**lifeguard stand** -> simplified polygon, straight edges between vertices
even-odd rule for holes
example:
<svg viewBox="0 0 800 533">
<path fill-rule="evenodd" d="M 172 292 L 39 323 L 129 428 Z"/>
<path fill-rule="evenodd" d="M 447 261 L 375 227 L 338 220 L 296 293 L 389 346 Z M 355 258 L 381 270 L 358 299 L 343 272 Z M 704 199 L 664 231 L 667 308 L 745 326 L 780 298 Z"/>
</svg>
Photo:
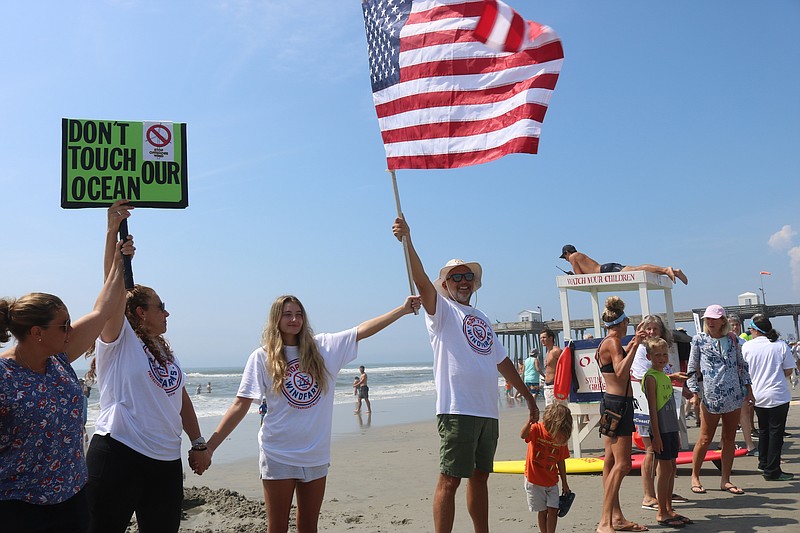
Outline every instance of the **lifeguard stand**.
<svg viewBox="0 0 800 533">
<path fill-rule="evenodd" d="M 559 289 L 564 337 L 566 342 L 571 336 L 568 290 L 590 293 L 595 336 L 600 338 L 603 330 L 600 315 L 604 303 L 600 301 L 599 293 L 614 293 L 635 291 L 639 293 L 642 315 L 650 314 L 649 290 L 663 291 L 666 307 L 666 328 L 675 329 L 674 311 L 671 291 L 674 283 L 665 275 L 658 275 L 645 271 L 630 271 L 609 273 L 570 275 L 556 276 L 556 282 Z M 573 457 L 581 458 L 581 443 L 600 420 L 598 393 L 602 393 L 600 375 L 592 359 L 585 369 L 580 365 L 573 369 L 579 379 L 579 388 L 577 394 L 573 393 L 569 405 L 573 418 Z M 580 422 L 585 416 L 588 422 L 581 424 Z M 588 373 L 597 374 L 587 378 Z M 580 401 L 583 396 L 587 401 Z"/>
</svg>

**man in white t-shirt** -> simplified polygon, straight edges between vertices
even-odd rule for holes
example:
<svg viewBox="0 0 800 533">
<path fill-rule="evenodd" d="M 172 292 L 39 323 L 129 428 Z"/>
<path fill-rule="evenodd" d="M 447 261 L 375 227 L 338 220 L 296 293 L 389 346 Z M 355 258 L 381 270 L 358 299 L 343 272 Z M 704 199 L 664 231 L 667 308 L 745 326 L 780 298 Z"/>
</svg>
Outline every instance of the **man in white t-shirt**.
<svg viewBox="0 0 800 533">
<path fill-rule="evenodd" d="M 455 513 L 455 496 L 462 478 L 468 478 L 468 509 L 476 531 L 488 531 L 488 477 L 493 468 L 494 455 L 498 438 L 498 371 L 527 400 L 532 423 L 538 421 L 539 413 L 536 403 L 491 327 L 488 317 L 470 305 L 471 295 L 481 287 L 482 267 L 476 262 L 467 263 L 459 259 L 450 260 L 441 270 L 438 279 L 431 283 L 411 242 L 409 227 L 403 218 L 396 218 L 392 231 L 398 239 L 407 241 L 412 274 L 426 313 L 426 324 L 434 354 L 434 373 L 437 395 L 436 409 L 440 442 L 440 472 L 433 503 L 435 529 L 437 533 L 452 531 Z M 455 436 L 467 432 L 474 437 L 466 443 Z"/>
</svg>

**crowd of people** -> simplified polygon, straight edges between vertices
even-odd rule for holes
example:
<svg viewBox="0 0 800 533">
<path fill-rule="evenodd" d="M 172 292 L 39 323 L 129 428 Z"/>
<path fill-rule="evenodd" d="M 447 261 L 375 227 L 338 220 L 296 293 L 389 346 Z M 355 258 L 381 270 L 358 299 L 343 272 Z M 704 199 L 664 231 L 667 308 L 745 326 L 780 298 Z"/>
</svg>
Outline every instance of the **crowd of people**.
<svg viewBox="0 0 800 533">
<path fill-rule="evenodd" d="M 258 473 L 263 485 L 269 533 L 287 532 L 294 500 L 298 531 L 316 531 L 329 469 L 335 381 L 343 367 L 357 358 L 359 342 L 383 330 L 402 317 L 422 310 L 433 353 L 437 427 L 440 440 L 439 473 L 433 497 L 433 516 L 436 532 L 452 532 L 456 511 L 456 493 L 466 479 L 467 509 L 476 532 L 489 531 L 489 480 L 499 436 L 497 374 L 501 375 L 529 409 L 520 436 L 528 445 L 525 472 L 525 496 L 542 532 L 552 533 L 573 499 L 564 467 L 574 420 L 566 404 L 553 397 L 554 376 L 561 351 L 550 329 L 541 332 L 542 356 L 515 367 L 494 333 L 489 318 L 471 303 L 484 271 L 479 263 L 452 259 L 431 280 L 414 246 L 406 219 L 397 217 L 391 231 L 407 248 L 411 274 L 419 295 L 407 297 L 401 305 L 342 332 L 314 334 L 305 306 L 293 295 L 281 295 L 271 305 L 259 348 L 250 353 L 236 397 L 207 442 L 202 435 L 180 362 L 166 338 L 168 309 L 156 290 L 144 285 L 124 288 L 122 258 L 134 254 L 133 238 L 117 241 L 120 223 L 130 217 L 134 207 L 122 199 L 108 208 L 103 262 L 104 282 L 91 312 L 73 322 L 65 304 L 55 295 L 36 293 L 0 300 L 0 344 L 17 339 L 0 357 L 0 524 L 12 531 L 124 532 L 134 514 L 141 532 L 179 531 L 183 493 L 181 446 L 184 432 L 191 444 L 187 463 L 200 476 L 211 466 L 213 456 L 254 404 L 260 404 Z M 607 332 L 594 355 L 605 386 L 600 408 L 604 440 L 603 495 L 597 532 L 646 531 L 647 527 L 624 518 L 618 490 L 630 469 L 633 431 L 642 435 L 649 463 L 643 470 L 643 507 L 655 509 L 658 524 L 679 529 L 693 522 L 673 509 L 676 456 L 681 447 L 679 416 L 672 385 L 685 382 L 699 413 L 700 437 L 695 446 L 690 490 L 701 495 L 700 467 L 718 426 L 722 427 L 721 489 L 736 495 L 745 493 L 731 481 L 736 429 L 743 419 L 742 406 L 751 406 L 758 422 L 758 466 L 767 481 L 790 481 L 794 476 L 781 469 L 781 453 L 791 392 L 787 380 L 796 373 L 800 346 L 781 342 L 768 317 L 757 314 L 747 321 L 747 341 L 732 332 L 733 322 L 720 305 L 709 305 L 703 316 L 703 331 L 694 337 L 685 370 L 669 367 L 670 333 L 658 316 L 646 316 L 625 343 L 630 320 L 619 296 L 607 299 L 601 320 Z M 87 396 L 93 384 L 99 393 L 99 414 L 85 455 L 83 440 Z M 363 401 L 371 412 L 366 367 L 361 366 L 353 384 L 359 414 Z M 645 395 L 650 424 L 635 427 L 634 387 Z M 93 357 L 91 379 L 79 380 L 70 364 L 85 353 Z M 577 269 L 595 268 L 572 247 L 567 245 L 561 254 Z M 651 271 L 687 282 L 680 269 L 647 265 Z M 536 398 L 543 390 L 546 407 L 541 420 Z"/>
</svg>

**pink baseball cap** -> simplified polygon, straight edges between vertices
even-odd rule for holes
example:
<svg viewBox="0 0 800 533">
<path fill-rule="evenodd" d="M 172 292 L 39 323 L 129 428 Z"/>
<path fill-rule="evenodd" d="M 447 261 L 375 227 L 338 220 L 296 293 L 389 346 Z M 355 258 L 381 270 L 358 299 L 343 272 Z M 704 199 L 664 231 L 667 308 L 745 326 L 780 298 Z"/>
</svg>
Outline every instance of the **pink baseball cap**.
<svg viewBox="0 0 800 533">
<path fill-rule="evenodd" d="M 726 317 L 726 313 L 725 309 L 721 306 L 717 304 L 713 304 L 708 306 L 703 314 L 702 318 L 708 318 L 717 319 L 722 317 Z"/>
</svg>

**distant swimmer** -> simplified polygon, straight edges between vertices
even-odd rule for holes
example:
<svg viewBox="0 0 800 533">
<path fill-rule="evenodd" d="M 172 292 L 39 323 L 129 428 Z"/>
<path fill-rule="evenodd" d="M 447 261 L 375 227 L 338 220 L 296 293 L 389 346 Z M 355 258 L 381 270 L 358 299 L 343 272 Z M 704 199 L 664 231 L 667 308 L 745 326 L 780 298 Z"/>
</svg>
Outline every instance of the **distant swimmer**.
<svg viewBox="0 0 800 533">
<path fill-rule="evenodd" d="M 610 263 L 600 264 L 586 255 L 577 251 L 575 247 L 571 244 L 567 244 L 562 247 L 562 253 L 559 257 L 566 260 L 572 265 L 575 274 L 583 274 L 604 273 L 642 270 L 661 275 L 666 275 L 674 283 L 676 278 L 685 284 L 688 284 L 688 279 L 681 269 L 671 267 L 665 267 L 649 264 L 644 264 L 636 266 L 625 266 L 618 263 Z"/>
</svg>

